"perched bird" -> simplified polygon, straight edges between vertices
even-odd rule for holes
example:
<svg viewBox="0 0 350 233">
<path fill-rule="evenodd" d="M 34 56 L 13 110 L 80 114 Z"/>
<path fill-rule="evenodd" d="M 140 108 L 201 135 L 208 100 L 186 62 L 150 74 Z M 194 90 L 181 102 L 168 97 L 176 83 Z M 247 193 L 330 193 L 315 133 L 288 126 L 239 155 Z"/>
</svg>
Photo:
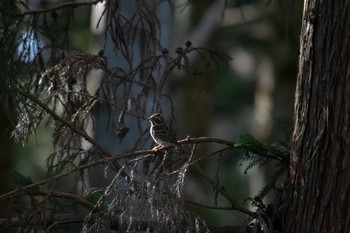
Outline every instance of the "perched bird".
<svg viewBox="0 0 350 233">
<path fill-rule="evenodd" d="M 148 118 L 151 124 L 150 130 L 150 134 L 155 142 L 159 145 L 154 148 L 154 149 L 158 150 L 159 149 L 168 147 L 175 146 L 176 148 L 179 152 L 187 154 L 186 152 L 177 141 L 175 136 L 173 132 L 168 128 L 164 120 L 162 115 L 159 113 L 155 113 Z"/>
</svg>

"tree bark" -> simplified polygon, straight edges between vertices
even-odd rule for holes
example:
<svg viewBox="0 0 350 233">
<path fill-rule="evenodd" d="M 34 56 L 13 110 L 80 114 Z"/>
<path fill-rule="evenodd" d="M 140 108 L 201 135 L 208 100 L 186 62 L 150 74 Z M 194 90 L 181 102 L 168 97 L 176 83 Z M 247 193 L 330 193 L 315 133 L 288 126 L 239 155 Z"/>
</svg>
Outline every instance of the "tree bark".
<svg viewBox="0 0 350 233">
<path fill-rule="evenodd" d="M 299 70 L 295 100 L 295 110 L 294 129 L 292 141 L 291 164 L 290 170 L 289 185 L 287 192 L 287 203 L 284 221 L 284 232 L 292 233 L 315 232 L 339 233 L 350 232 L 350 0 L 327 1 L 317 0 L 305 0 L 300 45 Z"/>
</svg>

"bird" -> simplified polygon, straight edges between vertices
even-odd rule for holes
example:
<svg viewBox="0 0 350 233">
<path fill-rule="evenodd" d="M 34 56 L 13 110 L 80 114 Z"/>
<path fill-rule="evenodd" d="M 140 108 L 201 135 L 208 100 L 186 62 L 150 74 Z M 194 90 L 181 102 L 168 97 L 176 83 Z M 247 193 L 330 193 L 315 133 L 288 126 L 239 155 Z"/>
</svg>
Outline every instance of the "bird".
<svg viewBox="0 0 350 233">
<path fill-rule="evenodd" d="M 159 145 L 152 149 L 158 150 L 160 149 L 174 146 L 179 152 L 187 154 L 187 153 L 181 146 L 177 141 L 177 140 L 173 131 L 168 128 L 161 113 L 155 113 L 148 118 L 151 124 L 150 131 L 150 135 L 151 135 L 153 139 L 153 140 Z"/>
</svg>

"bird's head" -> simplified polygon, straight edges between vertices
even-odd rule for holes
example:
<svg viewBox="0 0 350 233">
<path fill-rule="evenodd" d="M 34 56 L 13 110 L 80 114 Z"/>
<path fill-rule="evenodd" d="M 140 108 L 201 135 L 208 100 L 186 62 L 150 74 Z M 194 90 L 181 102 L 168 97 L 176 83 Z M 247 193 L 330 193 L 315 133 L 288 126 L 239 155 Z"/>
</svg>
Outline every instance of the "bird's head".
<svg viewBox="0 0 350 233">
<path fill-rule="evenodd" d="M 152 115 L 147 119 L 153 124 L 156 125 L 164 124 L 164 120 L 162 114 L 160 113 L 156 113 Z"/>
</svg>

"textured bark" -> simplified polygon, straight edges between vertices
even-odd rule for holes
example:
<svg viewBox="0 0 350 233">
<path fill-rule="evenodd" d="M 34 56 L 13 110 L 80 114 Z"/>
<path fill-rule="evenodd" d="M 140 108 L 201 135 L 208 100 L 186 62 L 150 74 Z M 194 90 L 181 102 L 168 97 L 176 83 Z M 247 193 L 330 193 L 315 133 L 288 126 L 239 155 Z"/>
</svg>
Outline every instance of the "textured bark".
<svg viewBox="0 0 350 233">
<path fill-rule="evenodd" d="M 350 232 L 350 83 L 350 0 L 305 0 L 299 63 L 299 70 L 295 101 L 295 117 L 292 147 L 289 187 L 287 194 L 287 204 L 284 222 L 284 232 L 299 233 L 325 232 L 330 233 L 338 233 Z"/>
</svg>

